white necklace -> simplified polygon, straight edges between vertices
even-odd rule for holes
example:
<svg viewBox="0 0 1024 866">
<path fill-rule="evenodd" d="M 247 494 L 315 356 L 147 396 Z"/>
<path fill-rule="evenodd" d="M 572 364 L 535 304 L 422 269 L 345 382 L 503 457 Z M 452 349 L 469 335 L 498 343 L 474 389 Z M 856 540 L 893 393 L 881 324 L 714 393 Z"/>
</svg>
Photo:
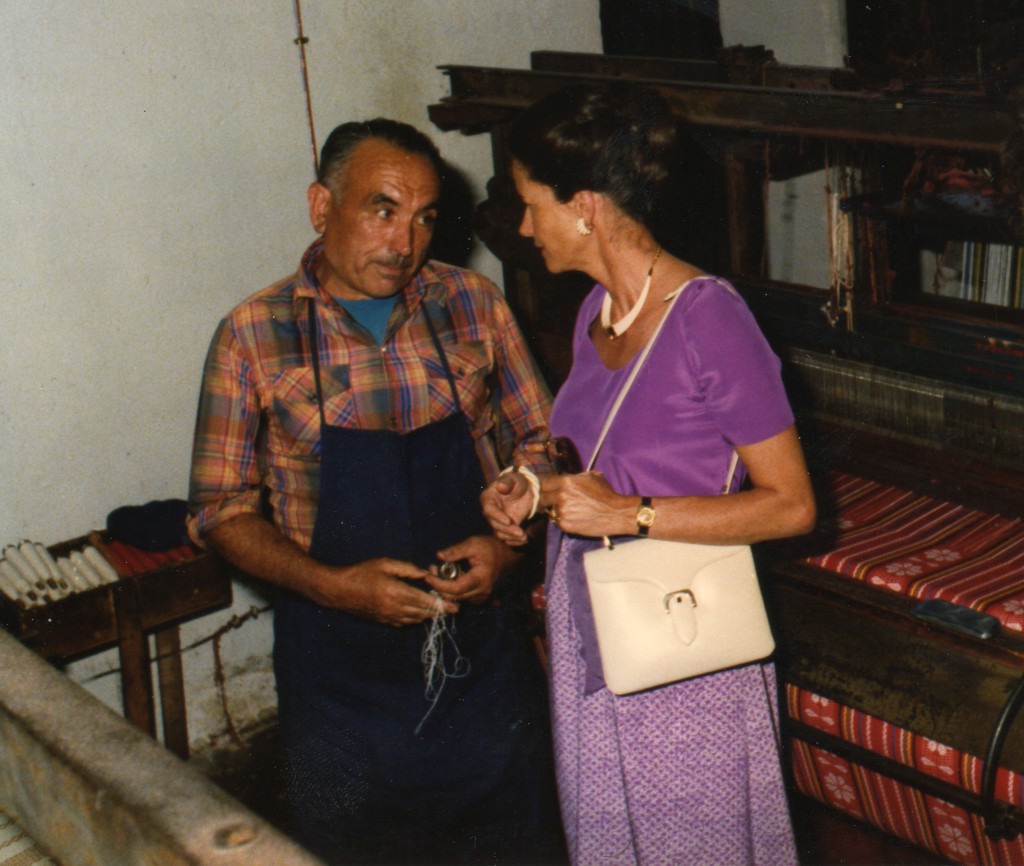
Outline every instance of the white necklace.
<svg viewBox="0 0 1024 866">
<path fill-rule="evenodd" d="M 611 323 L 611 314 L 612 298 L 610 293 L 606 291 L 600 314 L 600 324 L 609 340 L 614 340 L 621 336 L 636 320 L 644 305 L 648 295 L 652 279 L 653 269 L 661 254 L 661 247 L 659 247 L 646 275 L 646 279 L 639 297 L 633 307 L 620 319 L 616 323 Z"/>
</svg>

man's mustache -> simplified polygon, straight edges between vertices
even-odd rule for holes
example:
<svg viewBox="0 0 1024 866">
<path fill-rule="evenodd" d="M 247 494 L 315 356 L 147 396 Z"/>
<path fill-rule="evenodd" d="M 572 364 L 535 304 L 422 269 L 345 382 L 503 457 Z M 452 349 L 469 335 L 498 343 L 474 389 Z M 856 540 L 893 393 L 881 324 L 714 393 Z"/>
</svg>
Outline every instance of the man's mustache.
<svg viewBox="0 0 1024 866">
<path fill-rule="evenodd" d="M 394 254 L 389 256 L 374 259 L 375 262 L 385 267 L 392 268 L 406 268 L 410 266 L 413 260 L 411 256 L 405 256 L 398 254 Z"/>
</svg>

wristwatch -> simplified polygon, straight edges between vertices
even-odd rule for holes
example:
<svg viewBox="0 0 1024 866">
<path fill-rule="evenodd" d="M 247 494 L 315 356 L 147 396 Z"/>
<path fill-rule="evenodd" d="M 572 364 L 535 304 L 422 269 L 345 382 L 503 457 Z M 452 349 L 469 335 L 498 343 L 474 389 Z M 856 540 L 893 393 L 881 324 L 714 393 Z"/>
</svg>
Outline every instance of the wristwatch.
<svg viewBox="0 0 1024 866">
<path fill-rule="evenodd" d="M 655 510 L 652 506 L 652 498 L 647 496 L 642 496 L 641 501 L 636 514 L 636 520 L 638 528 L 638 535 L 644 537 L 648 535 L 650 528 L 654 522 L 656 514 Z"/>
</svg>

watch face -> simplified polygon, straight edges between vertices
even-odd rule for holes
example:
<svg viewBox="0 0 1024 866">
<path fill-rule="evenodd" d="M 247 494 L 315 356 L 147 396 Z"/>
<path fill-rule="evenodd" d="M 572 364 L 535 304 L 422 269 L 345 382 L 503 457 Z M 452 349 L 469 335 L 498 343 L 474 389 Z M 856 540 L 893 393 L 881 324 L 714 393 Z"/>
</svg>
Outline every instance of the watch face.
<svg viewBox="0 0 1024 866">
<path fill-rule="evenodd" d="M 647 507 L 641 507 L 637 513 L 636 520 L 639 525 L 649 527 L 653 524 L 655 517 L 655 512 L 653 508 Z"/>
</svg>

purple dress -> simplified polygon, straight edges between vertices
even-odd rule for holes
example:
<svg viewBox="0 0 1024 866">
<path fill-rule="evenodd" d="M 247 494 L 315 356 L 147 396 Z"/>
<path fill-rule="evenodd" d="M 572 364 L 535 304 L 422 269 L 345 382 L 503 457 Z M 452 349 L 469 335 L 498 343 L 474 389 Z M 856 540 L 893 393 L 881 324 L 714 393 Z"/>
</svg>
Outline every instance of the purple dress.
<svg viewBox="0 0 1024 866">
<path fill-rule="evenodd" d="M 555 747 L 562 818 L 573 864 L 586 864 L 710 864 L 786 866 L 798 863 L 779 760 L 774 670 L 770 664 L 754 664 L 621 698 L 604 689 L 581 555 L 601 542 L 562 534 L 553 527 L 549 535 L 547 626 L 549 636 Z M 780 363 L 766 343 L 744 302 L 729 285 L 708 276 L 688 282 L 611 427 L 595 466 L 618 492 L 659 496 L 721 493 L 734 445 L 756 444 L 783 431 L 794 421 L 779 375 Z M 587 462 L 612 404 L 636 359 L 615 372 L 604 367 L 587 333 L 606 291 L 598 285 L 583 302 L 574 334 L 574 367 L 556 399 L 551 422 L 552 434 L 570 436 Z M 743 481 L 742 464 L 733 487 Z"/>
</svg>

